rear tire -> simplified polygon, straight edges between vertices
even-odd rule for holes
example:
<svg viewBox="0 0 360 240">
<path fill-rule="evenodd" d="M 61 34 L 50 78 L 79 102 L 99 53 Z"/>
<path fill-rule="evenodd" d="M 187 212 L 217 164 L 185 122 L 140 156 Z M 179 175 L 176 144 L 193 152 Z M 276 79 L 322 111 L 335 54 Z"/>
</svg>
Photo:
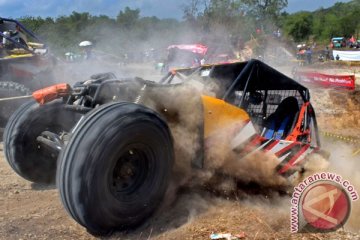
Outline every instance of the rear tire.
<svg viewBox="0 0 360 240">
<path fill-rule="evenodd" d="M 7 161 L 15 172 L 22 177 L 30 181 L 38 183 L 51 183 L 55 182 L 57 159 L 57 154 L 51 153 L 39 145 L 36 139 L 43 131 L 47 130 L 55 133 L 68 132 L 75 124 L 78 118 L 73 112 L 69 112 L 64 109 L 65 104 L 60 101 L 55 101 L 44 105 L 40 105 L 32 100 L 26 103 L 16 110 L 9 120 L 4 133 L 4 150 Z"/>
<path fill-rule="evenodd" d="M 118 102 L 104 105 L 88 114 L 76 128 L 69 142 L 60 155 L 57 176 L 57 182 L 63 205 L 71 216 L 80 224 L 93 234 L 106 234 L 116 229 L 125 229 L 136 226 L 148 218 L 160 204 L 166 190 L 171 173 L 173 162 L 173 141 L 168 126 L 155 112 L 143 106 L 131 103 Z"/>
<path fill-rule="evenodd" d="M 0 82 L 0 99 L 2 98 L 6 98 L 31 95 L 31 91 L 23 85 L 18 83 L 12 82 Z M 29 100 L 27 99 L 17 99 L 15 100 L 9 100 L 0 102 L 0 128 L 3 130 L 8 120 L 12 114 L 18 108 L 24 103 Z"/>
</svg>

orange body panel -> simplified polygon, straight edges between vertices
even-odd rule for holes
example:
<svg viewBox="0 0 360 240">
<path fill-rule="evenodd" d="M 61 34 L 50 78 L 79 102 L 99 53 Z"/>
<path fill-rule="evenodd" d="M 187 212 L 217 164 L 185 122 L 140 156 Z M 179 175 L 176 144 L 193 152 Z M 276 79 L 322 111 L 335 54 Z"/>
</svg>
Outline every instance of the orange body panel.
<svg viewBox="0 0 360 240">
<path fill-rule="evenodd" d="M 297 141 L 299 136 L 305 135 L 309 135 L 310 137 L 310 131 L 308 130 L 301 131 L 301 126 L 304 120 L 306 110 L 310 103 L 311 102 L 307 102 L 305 103 L 304 103 L 300 110 L 299 117 L 295 126 L 293 130 L 288 136 L 286 139 L 286 140 L 291 141 Z M 312 139 L 309 139 L 309 143 L 311 140 Z"/>
<path fill-rule="evenodd" d="M 204 109 L 204 138 L 207 138 L 220 129 L 231 125 L 235 123 L 245 123 L 250 120 L 249 116 L 244 110 L 234 106 L 222 100 L 213 97 L 207 96 L 202 96 L 202 100 Z"/>
</svg>

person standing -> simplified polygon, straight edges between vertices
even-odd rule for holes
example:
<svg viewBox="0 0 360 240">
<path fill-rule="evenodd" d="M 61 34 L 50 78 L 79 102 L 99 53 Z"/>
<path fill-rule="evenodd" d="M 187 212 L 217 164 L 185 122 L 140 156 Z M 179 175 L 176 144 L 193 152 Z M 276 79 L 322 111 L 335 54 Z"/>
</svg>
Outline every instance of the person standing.
<svg viewBox="0 0 360 240">
<path fill-rule="evenodd" d="M 83 52 L 83 56 L 84 60 L 88 60 L 92 58 L 92 53 L 93 43 L 90 41 L 82 41 L 81 43 L 80 41 L 79 47 L 81 47 Z"/>
<path fill-rule="evenodd" d="M 312 51 L 310 47 L 309 46 L 305 52 L 306 57 L 308 65 L 309 64 L 313 63 L 312 62 Z"/>
</svg>

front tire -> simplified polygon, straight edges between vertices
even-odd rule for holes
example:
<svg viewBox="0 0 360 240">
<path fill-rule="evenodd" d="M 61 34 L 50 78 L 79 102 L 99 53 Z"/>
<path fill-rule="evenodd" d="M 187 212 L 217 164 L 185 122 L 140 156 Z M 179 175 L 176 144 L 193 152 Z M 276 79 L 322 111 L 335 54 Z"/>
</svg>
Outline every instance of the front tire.
<svg viewBox="0 0 360 240">
<path fill-rule="evenodd" d="M 41 147 L 37 141 L 37 137 L 44 131 L 50 131 L 56 133 L 69 132 L 76 122 L 78 118 L 73 112 L 66 111 L 65 104 L 58 100 L 44 105 L 40 105 L 33 100 L 24 104 L 17 110 L 14 113 L 9 120 L 4 133 L 4 150 L 6 159 L 14 171 L 23 178 L 36 183 L 55 183 L 57 160 L 57 155 L 52 152 L 47 151 L 47 149 Z"/>
<path fill-rule="evenodd" d="M 166 190 L 173 163 L 173 141 L 168 126 L 155 112 L 143 106 L 131 103 L 113 103 L 104 105 L 88 114 L 76 128 L 69 142 L 59 157 L 59 163 L 57 175 L 57 183 L 63 204 L 70 215 L 90 232 L 94 234 L 106 234 L 115 229 L 125 229 L 136 226 L 148 218 L 160 204 Z"/>
</svg>

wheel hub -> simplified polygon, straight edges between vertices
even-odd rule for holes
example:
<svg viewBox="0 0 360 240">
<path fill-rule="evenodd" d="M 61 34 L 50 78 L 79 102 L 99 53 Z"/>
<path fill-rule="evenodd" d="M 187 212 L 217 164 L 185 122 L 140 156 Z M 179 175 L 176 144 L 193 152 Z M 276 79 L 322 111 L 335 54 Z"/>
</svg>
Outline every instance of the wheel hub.
<svg viewBox="0 0 360 240">
<path fill-rule="evenodd" d="M 130 193 L 135 191 L 142 184 L 146 177 L 146 172 L 147 166 L 146 155 L 140 150 L 131 148 L 123 152 L 119 158 L 114 168 L 112 173 L 111 186 L 111 190 L 115 196 L 121 193 Z"/>
</svg>

